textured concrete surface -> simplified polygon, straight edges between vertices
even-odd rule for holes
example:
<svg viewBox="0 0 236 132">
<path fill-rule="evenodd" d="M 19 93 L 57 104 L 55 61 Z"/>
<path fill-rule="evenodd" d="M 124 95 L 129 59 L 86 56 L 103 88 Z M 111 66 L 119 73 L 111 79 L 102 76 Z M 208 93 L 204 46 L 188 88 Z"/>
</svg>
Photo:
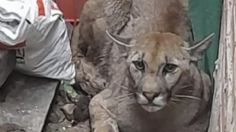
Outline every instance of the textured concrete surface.
<svg viewBox="0 0 236 132">
<path fill-rule="evenodd" d="M 19 73 L 14 72 L 0 90 L 0 95 L 3 99 L 0 102 L 0 126 L 3 124 L 7 124 L 12 123 L 17 125 L 24 129 L 27 132 L 41 132 L 44 125 L 47 114 L 52 101 L 55 94 L 56 89 L 58 86 L 58 81 L 47 79 L 32 77 L 23 75 Z"/>
<path fill-rule="evenodd" d="M 15 65 L 15 55 L 14 51 L 12 51 L 0 50 L 0 88 L 2 85 L 6 80 L 8 76 L 11 72 Z"/>
</svg>

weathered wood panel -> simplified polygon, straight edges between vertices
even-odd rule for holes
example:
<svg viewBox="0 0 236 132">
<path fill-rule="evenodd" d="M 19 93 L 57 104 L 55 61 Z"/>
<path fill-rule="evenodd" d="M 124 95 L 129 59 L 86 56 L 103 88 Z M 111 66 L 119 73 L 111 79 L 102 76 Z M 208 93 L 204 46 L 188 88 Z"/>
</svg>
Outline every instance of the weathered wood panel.
<svg viewBox="0 0 236 132">
<path fill-rule="evenodd" d="M 236 132 L 236 76 L 236 25 L 235 27 L 236 21 L 236 0 L 224 0 L 223 12 L 222 21 L 221 34 L 218 60 L 216 64 L 215 79 L 215 90 L 212 111 L 211 120 L 210 125 L 209 132 Z"/>
</svg>

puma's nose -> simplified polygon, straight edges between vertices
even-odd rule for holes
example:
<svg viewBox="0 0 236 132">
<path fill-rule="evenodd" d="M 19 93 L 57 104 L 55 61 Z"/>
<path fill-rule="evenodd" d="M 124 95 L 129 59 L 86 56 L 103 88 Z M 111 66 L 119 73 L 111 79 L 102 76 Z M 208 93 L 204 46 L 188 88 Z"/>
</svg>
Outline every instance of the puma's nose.
<svg viewBox="0 0 236 132">
<path fill-rule="evenodd" d="M 154 97 L 158 97 L 160 94 L 160 92 L 158 93 L 144 92 L 143 93 L 143 94 L 147 99 L 150 103 L 151 102 L 156 98 Z"/>
</svg>

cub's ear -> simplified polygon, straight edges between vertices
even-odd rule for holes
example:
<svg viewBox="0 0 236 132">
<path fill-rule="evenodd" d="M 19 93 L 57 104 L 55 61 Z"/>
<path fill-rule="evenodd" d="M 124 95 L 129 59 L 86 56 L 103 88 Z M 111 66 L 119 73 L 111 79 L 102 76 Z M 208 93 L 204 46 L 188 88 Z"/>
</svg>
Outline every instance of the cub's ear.
<svg viewBox="0 0 236 132">
<path fill-rule="evenodd" d="M 191 56 L 195 59 L 193 60 L 197 60 L 201 59 L 206 49 L 208 48 L 212 41 L 215 35 L 213 32 L 212 34 L 211 34 L 207 36 L 203 39 L 192 46 L 188 48 L 184 48 L 191 53 Z"/>
</svg>

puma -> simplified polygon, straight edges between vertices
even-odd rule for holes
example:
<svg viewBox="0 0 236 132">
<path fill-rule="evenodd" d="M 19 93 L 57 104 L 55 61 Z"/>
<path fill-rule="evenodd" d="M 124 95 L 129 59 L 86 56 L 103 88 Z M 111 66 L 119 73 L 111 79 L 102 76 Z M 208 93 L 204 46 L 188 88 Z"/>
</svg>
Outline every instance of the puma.
<svg viewBox="0 0 236 132">
<path fill-rule="evenodd" d="M 72 46 L 73 60 L 76 65 L 76 72 L 77 70 L 76 79 L 82 89 L 92 95 L 100 92 L 108 86 L 114 73 L 112 66 L 112 64 L 117 63 L 118 58 L 127 52 L 123 50 L 124 48 L 114 44 L 107 36 L 105 32 L 106 30 L 123 38 L 133 39 L 149 32 L 170 32 L 178 35 L 188 42 L 192 42 L 192 36 L 190 22 L 186 16 L 187 16 L 186 12 L 187 0 L 150 0 L 146 1 L 142 0 L 87 0 L 82 11 L 79 25 L 75 28 L 72 39 Z"/>
<path fill-rule="evenodd" d="M 211 94 L 211 81 L 208 75 L 198 69 L 196 65 L 210 41 L 213 35 L 208 36 L 203 40 L 192 47 L 188 47 L 186 42 L 177 35 L 170 33 L 157 33 L 149 33 L 139 38 L 133 43 L 135 46 L 131 48 L 131 50 L 125 66 L 121 66 L 125 64 L 118 64 L 117 67 L 120 68 L 117 72 L 116 81 L 111 83 L 109 87 L 94 97 L 91 101 L 89 109 L 92 122 L 92 127 L 95 132 L 206 132 L 208 125 L 210 100 Z"/>
<path fill-rule="evenodd" d="M 84 66 L 85 71 L 79 76 L 82 88 L 89 93 L 92 88 L 97 92 L 91 92 L 94 96 L 89 105 L 92 128 L 94 132 L 205 132 L 208 126 L 209 116 L 210 109 L 209 109 L 212 91 L 210 77 L 198 68 L 197 64 L 210 43 L 214 35 L 212 34 L 206 37 L 201 41 L 194 44 L 191 32 L 191 27 L 188 20 L 185 6 L 181 0 L 88 0 L 84 7 L 81 18 L 81 22 L 77 31 L 79 35 L 74 43 L 75 47 L 74 52 L 74 56 L 81 55 L 83 59 L 74 60 L 81 63 L 77 67 Z M 79 74 L 82 71 L 77 70 Z"/>
</svg>

